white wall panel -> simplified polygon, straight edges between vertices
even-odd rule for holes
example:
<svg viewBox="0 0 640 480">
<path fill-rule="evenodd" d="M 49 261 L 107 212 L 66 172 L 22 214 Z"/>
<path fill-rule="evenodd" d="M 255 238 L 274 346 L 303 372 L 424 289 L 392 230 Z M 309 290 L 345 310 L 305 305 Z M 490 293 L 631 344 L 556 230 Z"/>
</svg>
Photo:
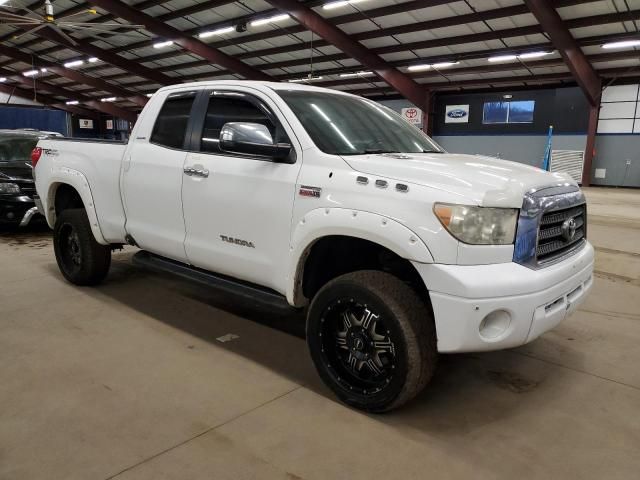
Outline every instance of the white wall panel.
<svg viewBox="0 0 640 480">
<path fill-rule="evenodd" d="M 604 89 L 601 99 L 602 102 L 611 102 L 632 101 L 636 101 L 638 98 L 638 84 L 633 85 L 625 85 L 611 86 Z"/>
<path fill-rule="evenodd" d="M 602 103 L 599 115 L 599 119 L 621 119 L 634 118 L 636 111 L 636 101 L 632 102 L 624 102 L 606 103 Z"/>
<path fill-rule="evenodd" d="M 608 119 L 606 120 L 599 120 L 598 125 L 597 133 L 632 133 L 633 129 L 634 119 Z"/>
</svg>

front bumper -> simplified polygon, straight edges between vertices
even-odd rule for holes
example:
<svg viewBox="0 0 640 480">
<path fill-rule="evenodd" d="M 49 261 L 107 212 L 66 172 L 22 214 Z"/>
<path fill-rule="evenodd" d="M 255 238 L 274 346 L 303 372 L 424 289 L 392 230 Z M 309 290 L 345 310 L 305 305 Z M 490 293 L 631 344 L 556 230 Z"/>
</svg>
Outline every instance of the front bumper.
<svg viewBox="0 0 640 480">
<path fill-rule="evenodd" d="M 594 250 L 587 242 L 582 249 L 561 262 L 539 270 L 533 270 L 515 263 L 508 263 L 485 265 L 451 265 L 414 263 L 430 293 L 438 339 L 438 351 L 443 352 L 463 352 L 495 350 L 519 346 L 531 341 L 557 325 L 585 299 L 593 284 Z"/>
<path fill-rule="evenodd" d="M 35 206 L 33 199 L 28 196 L 22 195 L 10 196 L 4 195 L 0 197 L 0 223 L 19 224 L 23 226 L 22 223 L 27 215 L 30 221 L 34 214 L 38 212 L 32 210 Z M 31 210 L 32 213 L 28 214 Z"/>
</svg>

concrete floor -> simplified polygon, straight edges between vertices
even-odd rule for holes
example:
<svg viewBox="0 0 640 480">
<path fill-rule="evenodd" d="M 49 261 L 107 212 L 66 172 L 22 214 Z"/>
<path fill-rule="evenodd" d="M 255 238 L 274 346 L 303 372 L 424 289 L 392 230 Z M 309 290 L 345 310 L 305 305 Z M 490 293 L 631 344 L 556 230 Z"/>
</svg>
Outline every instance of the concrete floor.
<svg viewBox="0 0 640 480">
<path fill-rule="evenodd" d="M 529 345 L 509 351 L 443 357 L 436 378 L 417 400 L 401 410 L 382 416 L 366 415 L 340 405 L 319 381 L 306 350 L 301 317 L 282 318 L 168 276 L 147 273 L 130 265 L 130 252 L 117 254 L 108 281 L 98 288 L 77 288 L 65 283 L 57 270 L 47 230 L 0 235 L 0 479 L 259 479 L 464 478 L 545 478 L 637 479 L 640 466 L 640 190 L 590 189 L 589 236 L 597 251 L 595 290 L 582 308 L 553 331 Z M 231 332 L 239 338 L 224 343 L 216 339 Z"/>
</svg>

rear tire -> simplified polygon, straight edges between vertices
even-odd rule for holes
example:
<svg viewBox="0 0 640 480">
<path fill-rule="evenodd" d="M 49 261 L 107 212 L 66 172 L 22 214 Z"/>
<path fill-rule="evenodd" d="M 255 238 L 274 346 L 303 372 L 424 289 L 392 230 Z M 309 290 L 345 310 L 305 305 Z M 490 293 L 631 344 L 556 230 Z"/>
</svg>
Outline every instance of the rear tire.
<svg viewBox="0 0 640 480">
<path fill-rule="evenodd" d="M 384 412 L 401 406 L 416 396 L 426 385 L 434 373 L 437 361 L 437 344 L 434 320 L 430 309 L 413 289 L 391 274 L 378 271 L 359 271 L 340 276 L 329 282 L 317 293 L 310 306 L 307 321 L 307 341 L 312 358 L 322 380 L 344 402 L 350 406 L 370 412 Z"/>
<path fill-rule="evenodd" d="M 95 240 L 86 211 L 82 209 L 68 209 L 62 211 L 57 218 L 54 230 L 54 249 L 56 258 L 60 271 L 69 282 L 80 286 L 97 285 L 103 281 L 109 271 L 111 259 L 111 248 L 100 244 Z"/>
</svg>

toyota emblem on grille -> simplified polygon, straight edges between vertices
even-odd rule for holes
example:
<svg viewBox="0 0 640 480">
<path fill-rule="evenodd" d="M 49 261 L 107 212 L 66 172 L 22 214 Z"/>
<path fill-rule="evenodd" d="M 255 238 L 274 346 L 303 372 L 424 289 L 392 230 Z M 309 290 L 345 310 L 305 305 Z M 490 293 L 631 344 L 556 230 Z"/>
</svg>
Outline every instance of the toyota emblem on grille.
<svg viewBox="0 0 640 480">
<path fill-rule="evenodd" d="M 577 228 L 576 222 L 574 218 L 571 218 L 564 221 L 561 227 L 562 237 L 567 241 L 572 241 L 575 236 Z"/>
</svg>

